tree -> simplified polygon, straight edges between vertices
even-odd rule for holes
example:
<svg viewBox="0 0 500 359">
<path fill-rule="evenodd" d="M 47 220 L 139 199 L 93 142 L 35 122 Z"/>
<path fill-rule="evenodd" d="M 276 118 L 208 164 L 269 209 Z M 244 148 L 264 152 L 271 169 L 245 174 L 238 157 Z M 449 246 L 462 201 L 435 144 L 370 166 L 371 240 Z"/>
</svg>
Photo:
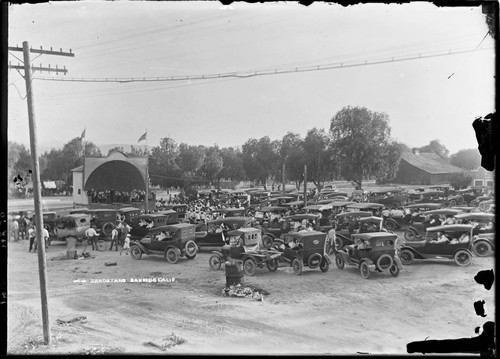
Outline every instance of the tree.
<svg viewBox="0 0 500 359">
<path fill-rule="evenodd" d="M 179 152 L 178 146 L 173 139 L 167 137 L 161 139 L 159 146 L 153 148 L 152 152 L 149 157 L 149 171 L 151 179 L 151 183 L 154 185 L 158 185 L 163 188 L 167 188 L 173 186 L 178 187 L 176 186 L 182 187 L 184 183 L 183 171 L 176 162 Z"/>
<path fill-rule="evenodd" d="M 471 184 L 472 178 L 465 173 L 461 172 L 462 173 L 455 173 L 450 176 L 450 185 L 456 190 L 466 188 Z"/>
<path fill-rule="evenodd" d="M 396 141 L 391 141 L 387 147 L 387 151 L 385 152 L 384 161 L 392 165 L 386 167 L 386 171 L 383 175 L 378 178 L 378 183 L 385 183 L 390 182 L 397 177 L 402 152 L 411 152 L 410 148 L 406 145 L 400 142 Z"/>
<path fill-rule="evenodd" d="M 206 154 L 204 158 L 203 164 L 201 166 L 199 173 L 209 181 L 213 182 L 219 178 L 218 176 L 223 167 L 223 159 L 220 154 L 220 150 L 216 145 L 207 149 Z M 217 187 L 220 187 L 219 182 Z"/>
<path fill-rule="evenodd" d="M 276 174 L 276 165 L 279 161 L 278 150 L 278 142 L 276 141 L 271 142 L 270 137 L 266 136 L 259 140 L 253 139 L 249 139 L 242 147 L 243 166 L 250 180 L 255 180 L 261 183 L 266 188 L 267 179 Z"/>
<path fill-rule="evenodd" d="M 242 154 L 240 150 L 230 147 L 228 148 L 221 148 L 220 155 L 223 160 L 223 167 L 218 176 L 218 180 L 225 179 L 236 181 L 240 181 L 245 179 L 246 175 L 245 171 L 243 167 L 243 163 Z"/>
<path fill-rule="evenodd" d="M 337 169 L 337 165 L 333 150 L 330 144 L 330 139 L 324 129 L 312 128 L 314 129 L 309 130 L 303 142 L 303 147 L 305 159 L 305 163 L 307 164 L 307 180 L 313 182 L 319 191 L 322 189 L 324 182 L 332 178 Z"/>
<path fill-rule="evenodd" d="M 436 139 L 431 141 L 428 145 L 417 148 L 419 152 L 428 153 L 435 153 L 444 159 L 448 159 L 449 151 L 444 145 L 442 145 L 438 139 Z"/>
<path fill-rule="evenodd" d="M 197 173 L 200 169 L 204 162 L 206 154 L 207 149 L 203 146 L 192 146 L 182 143 L 179 146 L 179 152 L 177 162 L 184 172 L 186 176 L 191 178 L 195 177 Z"/>
<path fill-rule="evenodd" d="M 481 156 L 477 148 L 472 149 L 463 149 L 454 154 L 450 156 L 450 164 L 451 164 L 460 168 L 468 170 L 474 170 L 478 168 L 481 163 Z"/>
<path fill-rule="evenodd" d="M 294 181 L 297 189 L 300 189 L 300 186 L 303 180 L 304 170 L 304 165 L 306 164 L 305 153 L 303 147 L 303 140 L 299 134 L 288 132 L 282 139 L 280 145 L 279 154 L 281 163 L 285 162 L 285 175 L 288 180 Z"/>
<path fill-rule="evenodd" d="M 28 172 L 28 171 L 32 169 L 32 159 L 30 153 L 23 144 L 19 144 L 15 142 L 8 141 L 8 175 L 10 180 L 12 180 L 19 175 L 24 178 Z"/>
<path fill-rule="evenodd" d="M 383 178 L 387 173 L 391 173 L 397 170 L 397 163 L 387 161 L 394 149 L 391 145 L 389 119 L 386 113 L 373 112 L 365 108 L 347 106 L 340 110 L 331 120 L 330 126 L 331 142 L 331 147 L 337 159 L 340 174 L 345 180 L 353 182 L 357 188 L 362 188 L 363 179 L 376 178 Z"/>
</svg>

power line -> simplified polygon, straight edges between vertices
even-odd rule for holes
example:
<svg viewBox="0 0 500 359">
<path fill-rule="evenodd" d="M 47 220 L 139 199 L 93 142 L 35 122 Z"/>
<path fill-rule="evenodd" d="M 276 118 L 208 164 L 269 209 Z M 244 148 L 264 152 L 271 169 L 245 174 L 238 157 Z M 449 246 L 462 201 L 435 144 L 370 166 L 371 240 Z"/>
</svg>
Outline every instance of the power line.
<svg viewBox="0 0 500 359">
<path fill-rule="evenodd" d="M 277 68 L 268 70 L 248 71 L 240 71 L 221 73 L 197 75 L 159 77 L 125 78 L 69 78 L 37 77 L 36 79 L 48 81 L 85 82 L 99 83 L 100 82 L 126 83 L 139 82 L 174 82 L 192 80 L 210 80 L 228 78 L 248 78 L 260 76 L 264 76 L 295 73 L 337 69 L 398 62 L 455 55 L 473 52 L 479 50 L 476 48 L 472 50 L 465 50 L 451 51 L 435 54 L 421 54 L 398 58 L 394 57 L 390 59 L 369 61 L 365 60 L 358 63 L 337 63 L 321 65 L 311 65 L 286 69 L 279 69 Z M 484 48 L 478 51 L 493 49 L 491 48 Z"/>
</svg>

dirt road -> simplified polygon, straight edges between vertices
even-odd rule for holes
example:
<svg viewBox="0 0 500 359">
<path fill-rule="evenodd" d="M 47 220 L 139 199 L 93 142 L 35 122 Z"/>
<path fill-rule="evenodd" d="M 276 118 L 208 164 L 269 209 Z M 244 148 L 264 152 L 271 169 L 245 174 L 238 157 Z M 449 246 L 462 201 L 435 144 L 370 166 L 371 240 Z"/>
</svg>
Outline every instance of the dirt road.
<svg viewBox="0 0 500 359">
<path fill-rule="evenodd" d="M 182 259 L 174 266 L 161 257 L 145 256 L 138 262 L 116 251 L 92 252 L 93 258 L 74 260 L 60 259 L 66 254 L 63 242 L 53 242 L 47 253 L 49 288 L 49 312 L 52 331 L 52 344 L 43 346 L 37 255 L 29 252 L 27 240 L 20 243 L 9 243 L 8 264 L 8 352 L 17 354 L 80 353 L 183 353 L 239 353 L 264 354 L 325 353 L 348 354 L 359 352 L 377 354 L 406 354 L 406 343 L 417 340 L 474 337 L 474 328 L 495 317 L 494 290 L 487 291 L 473 280 L 477 271 L 494 268 L 494 258 L 474 258 L 471 266 L 463 268 L 448 260 L 420 262 L 404 267 L 398 277 L 374 273 L 368 280 L 362 279 L 354 266 L 339 271 L 333 264 L 328 273 L 306 269 L 302 276 L 297 276 L 283 263 L 275 274 L 260 268 L 254 277 L 244 277 L 245 284 L 270 292 L 261 302 L 248 298 L 221 297 L 221 292 L 225 284 L 225 270 L 211 271 L 208 264 L 209 251 L 203 249 L 194 260 Z M 486 319 L 475 315 L 473 302 L 485 299 Z M 87 317 L 69 324 L 58 324 L 57 319 Z M 156 283 L 130 282 L 141 279 L 156 278 Z M 117 261 L 117 266 L 104 266 L 108 261 Z"/>
</svg>

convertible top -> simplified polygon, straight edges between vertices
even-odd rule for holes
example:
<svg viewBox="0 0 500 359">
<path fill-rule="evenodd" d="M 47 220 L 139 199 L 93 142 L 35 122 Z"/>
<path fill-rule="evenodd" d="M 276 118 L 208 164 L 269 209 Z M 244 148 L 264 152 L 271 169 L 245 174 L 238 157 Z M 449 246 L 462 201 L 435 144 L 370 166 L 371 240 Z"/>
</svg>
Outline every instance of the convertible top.
<svg viewBox="0 0 500 359">
<path fill-rule="evenodd" d="M 455 218 L 459 219 L 474 220 L 494 220 L 495 216 L 495 214 L 489 213 L 476 212 L 474 213 L 462 213 L 455 215 Z"/>
<path fill-rule="evenodd" d="M 439 209 L 431 210 L 423 212 L 422 213 L 426 215 L 444 215 L 448 216 L 449 215 L 456 215 L 463 212 L 464 211 L 457 209 L 445 208 L 443 209 Z"/>
<path fill-rule="evenodd" d="M 348 208 L 363 209 L 377 208 L 381 208 L 385 206 L 385 205 L 377 203 L 355 203 L 347 205 Z"/>
<path fill-rule="evenodd" d="M 355 217 L 370 217 L 373 215 L 369 212 L 363 211 L 353 211 L 351 212 L 343 212 L 336 215 L 336 217 L 346 217 L 350 216 Z"/>
<path fill-rule="evenodd" d="M 458 224 L 454 224 L 450 225 L 443 225 L 432 227 L 426 228 L 427 232 L 448 231 L 469 231 L 473 229 L 474 228 L 470 225 Z"/>
</svg>

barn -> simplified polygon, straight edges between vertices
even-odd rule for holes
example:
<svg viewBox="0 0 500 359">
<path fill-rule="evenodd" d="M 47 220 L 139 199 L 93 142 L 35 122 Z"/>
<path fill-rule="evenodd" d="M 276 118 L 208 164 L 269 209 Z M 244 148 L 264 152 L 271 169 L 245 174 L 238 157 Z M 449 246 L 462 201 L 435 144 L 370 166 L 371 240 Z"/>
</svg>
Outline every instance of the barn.
<svg viewBox="0 0 500 359">
<path fill-rule="evenodd" d="M 404 152 L 401 157 L 398 174 L 396 178 L 396 183 L 415 185 L 426 185 L 449 184 L 453 174 L 463 172 L 464 170 L 448 163 L 435 153 L 420 153 L 416 151 L 414 152 Z"/>
</svg>

